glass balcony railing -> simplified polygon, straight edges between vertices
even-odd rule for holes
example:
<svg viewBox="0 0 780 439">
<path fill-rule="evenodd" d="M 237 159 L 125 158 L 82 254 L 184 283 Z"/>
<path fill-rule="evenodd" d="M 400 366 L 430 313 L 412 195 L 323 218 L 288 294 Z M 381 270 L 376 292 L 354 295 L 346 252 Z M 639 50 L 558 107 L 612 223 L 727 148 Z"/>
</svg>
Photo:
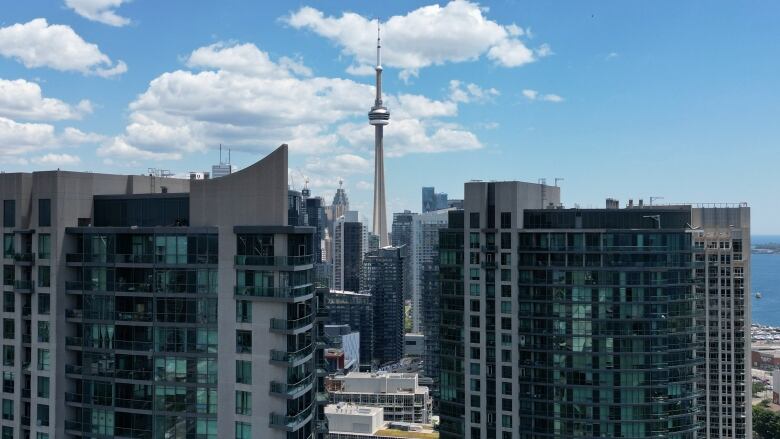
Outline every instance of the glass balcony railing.
<svg viewBox="0 0 780 439">
<path fill-rule="evenodd" d="M 274 256 L 252 255 L 236 255 L 234 259 L 235 265 L 256 266 L 291 266 L 312 264 L 314 261 L 314 255 L 286 256 Z"/>
<path fill-rule="evenodd" d="M 296 351 L 292 352 L 277 350 L 271 350 L 271 361 L 282 363 L 287 363 L 287 365 L 292 366 L 303 362 L 312 355 L 314 348 L 314 344 L 312 343 L 305 347 Z"/>
<path fill-rule="evenodd" d="M 290 287 L 274 287 L 252 286 L 235 286 L 235 296 L 241 296 L 258 297 L 288 299 L 305 296 L 313 294 L 313 287 L 311 283 L 298 286 Z"/>
<path fill-rule="evenodd" d="M 313 382 L 313 375 L 311 374 L 297 382 L 292 384 L 282 383 L 274 381 L 271 382 L 271 393 L 291 398 L 293 398 L 310 389 Z"/>
<path fill-rule="evenodd" d="M 26 291 L 30 291 L 34 288 L 33 287 L 34 284 L 32 280 L 15 280 L 14 283 L 14 289 L 17 290 Z"/>
<path fill-rule="evenodd" d="M 313 321 L 312 314 L 298 319 L 293 320 L 272 318 L 271 320 L 270 329 L 273 331 L 280 331 L 284 332 L 289 331 L 293 331 L 301 329 L 311 325 Z"/>
<path fill-rule="evenodd" d="M 313 404 L 308 407 L 296 415 L 292 416 L 281 415 L 272 412 L 269 417 L 269 423 L 272 428 L 279 428 L 291 431 L 294 431 L 300 428 L 311 419 L 313 406 Z"/>
<path fill-rule="evenodd" d="M 17 262 L 27 262 L 31 263 L 35 261 L 35 253 L 15 253 L 14 256 L 14 260 Z"/>
</svg>

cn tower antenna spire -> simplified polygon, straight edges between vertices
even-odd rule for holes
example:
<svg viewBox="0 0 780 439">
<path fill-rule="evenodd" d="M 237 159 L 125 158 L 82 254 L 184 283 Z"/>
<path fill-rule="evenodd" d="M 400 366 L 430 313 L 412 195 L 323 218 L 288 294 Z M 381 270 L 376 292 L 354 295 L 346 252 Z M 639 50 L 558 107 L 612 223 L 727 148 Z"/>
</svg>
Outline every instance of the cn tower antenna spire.
<svg viewBox="0 0 780 439">
<path fill-rule="evenodd" d="M 381 50 L 380 23 L 377 19 L 377 64 L 375 68 L 376 72 L 376 95 L 375 102 L 368 113 L 370 125 L 374 126 L 375 130 L 375 165 L 374 188 L 373 221 L 373 225 L 372 232 L 378 236 L 380 247 L 384 247 L 389 245 L 387 226 L 386 199 L 385 194 L 383 137 L 383 130 L 384 126 L 389 124 L 390 114 L 388 109 L 383 106 L 382 97 L 381 78 L 383 69 L 381 65 Z"/>
</svg>

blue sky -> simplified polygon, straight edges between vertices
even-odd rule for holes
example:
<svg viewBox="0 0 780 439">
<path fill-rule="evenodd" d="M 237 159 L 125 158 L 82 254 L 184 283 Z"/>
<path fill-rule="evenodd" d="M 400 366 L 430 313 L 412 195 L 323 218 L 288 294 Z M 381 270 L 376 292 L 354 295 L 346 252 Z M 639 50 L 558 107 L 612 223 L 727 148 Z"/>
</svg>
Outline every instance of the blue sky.
<svg viewBox="0 0 780 439">
<path fill-rule="evenodd" d="M 234 165 L 247 166 L 284 141 L 291 145 L 290 170 L 296 187 L 308 176 L 314 193 L 331 199 L 339 178 L 343 178 L 352 203 L 363 214 L 371 214 L 372 143 L 366 117 L 372 94 L 373 18 L 383 21 L 385 89 L 393 120 L 386 130 L 388 210 L 420 209 L 420 186 L 433 185 L 455 197 L 461 196 L 464 180 L 532 180 L 561 177 L 563 200 L 566 205 L 602 206 L 604 198 L 634 199 L 664 196 L 663 202 L 748 202 L 753 208 L 753 233 L 779 233 L 780 97 L 780 5 L 775 2 L 628 2 L 622 1 L 437 3 L 429 2 L 324 2 L 54 0 L 4 3 L 0 15 L 0 170 L 25 171 L 56 168 L 139 174 L 151 166 L 181 172 L 207 169 L 218 160 L 217 144 L 232 148 Z"/>
</svg>

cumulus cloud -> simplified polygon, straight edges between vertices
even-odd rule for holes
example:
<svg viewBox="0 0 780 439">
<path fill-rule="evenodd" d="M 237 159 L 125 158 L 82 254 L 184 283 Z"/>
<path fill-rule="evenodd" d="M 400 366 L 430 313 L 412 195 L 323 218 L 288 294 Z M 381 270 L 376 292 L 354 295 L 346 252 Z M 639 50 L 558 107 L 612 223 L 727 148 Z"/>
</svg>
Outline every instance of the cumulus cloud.
<svg viewBox="0 0 780 439">
<path fill-rule="evenodd" d="M 403 69 L 399 74 L 403 81 L 418 75 L 420 69 L 435 65 L 460 62 L 475 61 L 484 55 L 498 65 L 505 67 L 516 67 L 533 62 L 537 59 L 552 53 L 547 44 L 535 50 L 528 47 L 520 38 L 526 33 L 514 23 L 503 25 L 486 17 L 487 9 L 468 1 L 453 1 L 443 6 L 437 5 L 423 6 L 404 15 L 391 16 L 382 26 L 382 65 Z M 347 70 L 351 74 L 372 74 L 375 61 L 376 21 L 352 12 L 343 13 L 340 17 L 328 16 L 313 7 L 302 7 L 281 20 L 295 29 L 307 29 L 333 42 L 340 47 L 344 54 L 353 58 L 354 62 Z"/>
<path fill-rule="evenodd" d="M 49 153 L 42 156 L 35 157 L 31 159 L 31 162 L 40 165 L 56 166 L 58 167 L 78 164 L 81 161 L 79 157 L 74 155 L 63 153 L 64 154 Z"/>
<path fill-rule="evenodd" d="M 338 156 L 340 160 L 361 158 L 373 150 L 373 128 L 367 124 L 366 115 L 375 93 L 372 86 L 346 79 L 316 76 L 299 59 L 281 58 L 275 60 L 252 44 L 219 43 L 195 49 L 185 63 L 189 69 L 164 73 L 151 81 L 147 89 L 130 104 L 129 122 L 123 134 L 104 142 L 97 152 L 103 157 L 134 160 L 162 160 L 177 159 L 188 153 L 201 152 L 221 143 L 238 150 L 265 152 L 282 143 L 287 143 L 297 154 Z M 442 120 L 457 115 L 458 102 L 448 98 L 439 101 L 419 94 L 386 95 L 385 101 L 392 111 L 391 127 L 386 130 L 386 151 L 388 155 L 401 155 L 418 152 L 426 153 L 482 148 L 481 144 L 475 135 L 455 124 Z M 309 171 L 324 170 L 323 165 L 311 162 Z M 471 87 L 468 96 L 475 100 L 479 89 Z"/>
<path fill-rule="evenodd" d="M 109 25 L 119 27 L 129 24 L 130 20 L 117 14 L 114 9 L 121 7 L 122 3 L 127 3 L 127 0 L 65 0 L 65 3 L 68 8 L 72 9 L 79 15 L 89 20 L 103 23 Z"/>
<path fill-rule="evenodd" d="M 8 80 L 0 78 L 0 116 L 20 120 L 64 120 L 81 119 L 83 115 L 93 112 L 91 101 L 83 100 L 74 105 L 68 104 L 60 100 L 52 98 L 44 98 L 39 84 L 22 79 Z"/>
<path fill-rule="evenodd" d="M 19 23 L 4 27 L 0 27 L 0 56 L 16 59 L 28 68 L 46 67 L 61 71 L 75 71 L 87 75 L 95 75 L 105 77 L 115 76 L 127 72 L 127 65 L 122 61 L 113 62 L 108 56 L 101 52 L 97 45 L 85 41 L 70 27 L 66 25 L 49 24 L 44 18 L 37 18 L 23 24 Z"/>
<path fill-rule="evenodd" d="M 44 152 L 49 150 L 99 142 L 103 140 L 103 136 L 91 133 L 86 133 L 74 128 L 70 127 L 58 132 L 53 125 L 45 123 L 36 123 L 18 122 L 8 118 L 0 116 L 0 145 L 4 145 L 0 150 L 0 163 L 14 163 L 27 164 L 26 158 L 31 154 Z"/>
<path fill-rule="evenodd" d="M 542 101 L 557 103 L 563 102 L 564 98 L 559 95 L 555 94 L 541 94 L 537 91 L 532 89 L 522 89 L 522 95 L 527 99 L 531 101 L 537 100 Z"/>
<path fill-rule="evenodd" d="M 483 88 L 473 83 L 465 84 L 458 80 L 451 80 L 449 85 L 450 95 L 450 99 L 454 102 L 461 102 L 465 103 L 472 102 L 485 102 L 501 94 L 494 88 Z"/>
</svg>

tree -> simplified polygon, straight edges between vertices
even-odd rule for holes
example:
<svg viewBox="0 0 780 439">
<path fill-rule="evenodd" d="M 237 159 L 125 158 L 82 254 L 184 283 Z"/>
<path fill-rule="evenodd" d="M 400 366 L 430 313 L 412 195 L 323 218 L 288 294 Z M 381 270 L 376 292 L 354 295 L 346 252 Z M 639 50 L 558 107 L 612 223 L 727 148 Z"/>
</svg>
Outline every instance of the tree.
<svg viewBox="0 0 780 439">
<path fill-rule="evenodd" d="M 753 430 L 758 439 L 771 439 L 780 438 L 780 415 L 769 410 L 765 404 L 759 404 L 753 407 Z"/>
</svg>

